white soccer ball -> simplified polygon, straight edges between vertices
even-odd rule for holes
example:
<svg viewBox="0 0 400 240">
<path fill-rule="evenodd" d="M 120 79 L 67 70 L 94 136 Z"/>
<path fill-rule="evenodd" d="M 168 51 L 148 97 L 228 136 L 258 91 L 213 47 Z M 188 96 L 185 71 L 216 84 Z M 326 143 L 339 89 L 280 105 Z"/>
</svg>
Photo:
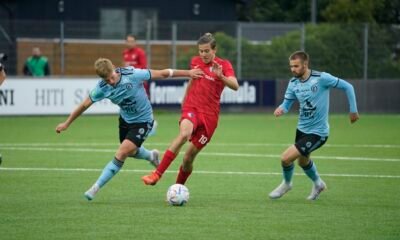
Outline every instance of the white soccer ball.
<svg viewBox="0 0 400 240">
<path fill-rule="evenodd" d="M 170 205 L 177 206 L 182 206 L 189 201 L 189 191 L 187 187 L 181 184 L 174 184 L 169 187 L 166 196 L 167 201 Z"/>
</svg>

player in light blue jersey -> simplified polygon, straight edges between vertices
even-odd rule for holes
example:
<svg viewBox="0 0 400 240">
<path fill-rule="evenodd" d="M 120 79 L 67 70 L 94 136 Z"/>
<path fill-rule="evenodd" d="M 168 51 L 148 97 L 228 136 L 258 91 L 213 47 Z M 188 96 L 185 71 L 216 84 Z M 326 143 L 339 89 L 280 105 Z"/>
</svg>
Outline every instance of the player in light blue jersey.
<svg viewBox="0 0 400 240">
<path fill-rule="evenodd" d="M 152 128 L 154 122 L 153 117 L 152 108 L 143 86 L 143 81 L 147 81 L 151 79 L 163 79 L 173 77 L 184 77 L 197 78 L 202 76 L 202 71 L 198 69 L 186 70 L 178 70 L 166 69 L 162 70 L 140 69 L 136 69 L 132 67 L 120 68 L 115 68 L 109 59 L 101 58 L 95 62 L 95 68 L 97 75 L 102 78 L 88 96 L 69 116 L 66 121 L 57 125 L 56 132 L 59 133 L 67 129 L 73 121 L 77 118 L 94 103 L 106 98 L 120 107 L 119 130 L 120 145 L 113 158 L 106 166 L 98 179 L 89 190 L 85 192 L 85 196 L 88 200 L 92 200 L 97 192 L 121 169 L 127 157 L 133 157 L 139 159 L 145 159 L 151 162 L 154 166 L 158 166 L 159 162 L 158 158 L 159 152 L 156 150 L 150 151 L 144 148 L 142 145 Z"/>
<path fill-rule="evenodd" d="M 289 58 L 290 69 L 294 77 L 290 80 L 285 94 L 283 103 L 274 111 L 274 115 L 278 117 L 288 112 L 295 101 L 299 101 L 299 119 L 296 133 L 295 144 L 287 148 L 283 153 L 281 159 L 281 163 L 283 170 L 283 180 L 281 184 L 269 194 L 269 198 L 276 199 L 281 197 L 292 188 L 292 178 L 294 171 L 294 161 L 298 158 L 298 163 L 303 169 L 306 175 L 313 181 L 313 185 L 311 193 L 307 198 L 309 200 L 316 200 L 322 191 L 324 191 L 327 187 L 325 183 L 320 177 L 317 171 L 315 163 L 310 159 L 310 153 L 322 146 L 327 140 L 329 133 L 328 115 L 329 109 L 329 93 L 330 89 L 335 88 L 342 90 L 346 93 L 350 108 L 350 123 L 356 122 L 359 118 L 354 90 L 353 86 L 345 80 L 335 77 L 328 73 L 324 72 L 319 72 L 309 69 L 309 57 L 307 53 L 303 51 L 295 51 Z"/>
</svg>

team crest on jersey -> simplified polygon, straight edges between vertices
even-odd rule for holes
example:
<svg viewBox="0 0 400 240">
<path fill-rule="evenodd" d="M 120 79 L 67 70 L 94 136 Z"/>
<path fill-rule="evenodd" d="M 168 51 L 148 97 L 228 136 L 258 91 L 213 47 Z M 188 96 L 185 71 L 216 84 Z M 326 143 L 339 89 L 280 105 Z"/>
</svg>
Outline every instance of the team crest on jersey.
<svg viewBox="0 0 400 240">
<path fill-rule="evenodd" d="M 311 89 L 312 92 L 317 92 L 318 88 L 317 84 L 316 84 L 312 86 Z"/>
<path fill-rule="evenodd" d="M 128 90 L 133 88 L 133 85 L 131 83 L 127 83 L 129 84 L 126 84 L 126 89 L 128 89 Z"/>
</svg>

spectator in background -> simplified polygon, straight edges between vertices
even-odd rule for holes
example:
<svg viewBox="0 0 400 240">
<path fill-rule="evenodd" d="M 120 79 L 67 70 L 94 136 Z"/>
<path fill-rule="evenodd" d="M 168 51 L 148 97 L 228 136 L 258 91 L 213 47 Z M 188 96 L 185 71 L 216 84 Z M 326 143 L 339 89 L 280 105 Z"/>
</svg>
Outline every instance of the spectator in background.
<svg viewBox="0 0 400 240">
<path fill-rule="evenodd" d="M 136 36 L 132 34 L 128 34 L 126 37 L 126 47 L 127 47 L 123 52 L 123 59 L 125 67 L 131 66 L 135 68 L 142 69 L 147 69 L 147 59 L 145 51 L 141 48 L 137 46 L 136 40 Z M 149 85 L 150 80 L 148 81 L 144 81 L 143 84 L 144 88 L 149 99 L 150 99 L 150 89 Z M 150 133 L 149 132 L 149 136 L 151 136 L 155 135 L 158 124 L 157 121 L 154 121 L 154 125 Z"/>
<path fill-rule="evenodd" d="M 24 75 L 28 76 L 41 77 L 50 75 L 50 70 L 48 61 L 47 57 L 41 55 L 41 51 L 38 47 L 34 47 L 32 50 L 32 56 L 27 59 L 24 65 L 23 71 Z"/>
<path fill-rule="evenodd" d="M 123 59 L 125 67 L 131 66 L 135 68 L 144 69 L 148 68 L 147 67 L 147 59 L 145 51 L 141 48 L 137 46 L 136 42 L 136 38 L 134 35 L 130 34 L 126 36 L 126 44 L 127 48 L 123 51 Z M 145 82 L 144 85 L 147 94 L 150 98 L 149 86 L 147 82 Z"/>
<path fill-rule="evenodd" d="M 6 74 L 4 68 L 4 66 L 1 62 L 0 65 L 0 87 L 6 78 Z"/>
</svg>

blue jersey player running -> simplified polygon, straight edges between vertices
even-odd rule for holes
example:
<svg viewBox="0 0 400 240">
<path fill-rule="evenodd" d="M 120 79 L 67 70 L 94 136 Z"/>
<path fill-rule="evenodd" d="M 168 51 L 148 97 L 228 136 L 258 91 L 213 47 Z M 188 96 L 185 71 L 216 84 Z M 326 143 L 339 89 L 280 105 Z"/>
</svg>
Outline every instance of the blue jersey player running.
<svg viewBox="0 0 400 240">
<path fill-rule="evenodd" d="M 159 164 L 158 156 L 159 154 L 157 150 L 150 151 L 144 148 L 142 145 L 152 128 L 154 122 L 153 117 L 152 108 L 143 86 L 143 82 L 152 79 L 160 79 L 172 77 L 185 77 L 196 78 L 202 76 L 202 71 L 198 69 L 188 70 L 178 70 L 166 69 L 162 70 L 138 69 L 132 67 L 120 68 L 115 68 L 109 59 L 101 58 L 95 62 L 95 68 L 97 75 L 102 78 L 88 96 L 69 116 L 65 122 L 59 124 L 56 128 L 56 132 L 59 133 L 67 129 L 73 121 L 77 118 L 94 103 L 106 98 L 120 107 L 119 130 L 120 145 L 113 158 L 105 167 L 98 179 L 89 190 L 85 192 L 85 196 L 88 200 L 92 200 L 97 192 L 121 169 L 127 157 L 133 157 L 139 159 L 146 159 L 156 166 Z"/>
<path fill-rule="evenodd" d="M 292 188 L 292 178 L 294 171 L 294 161 L 298 158 L 298 163 L 303 169 L 306 175 L 313 181 L 313 185 L 311 193 L 307 198 L 309 200 L 316 200 L 319 196 L 327 187 L 324 181 L 320 178 L 315 164 L 310 158 L 310 153 L 322 146 L 327 140 L 329 133 L 328 115 L 329 109 L 329 93 L 330 89 L 335 88 L 342 90 L 346 93 L 350 108 L 350 113 L 349 115 L 351 123 L 356 122 L 359 118 L 354 90 L 353 86 L 344 80 L 333 76 L 325 72 L 319 72 L 309 69 L 309 57 L 307 53 L 303 51 L 295 51 L 289 58 L 290 69 L 294 77 L 290 80 L 285 94 L 283 103 L 274 111 L 274 115 L 278 117 L 289 111 L 295 100 L 299 101 L 299 118 L 296 133 L 295 144 L 287 148 L 283 153 L 281 159 L 281 163 L 283 170 L 283 180 L 281 184 L 269 194 L 270 198 L 275 199 L 280 198 Z"/>
</svg>

